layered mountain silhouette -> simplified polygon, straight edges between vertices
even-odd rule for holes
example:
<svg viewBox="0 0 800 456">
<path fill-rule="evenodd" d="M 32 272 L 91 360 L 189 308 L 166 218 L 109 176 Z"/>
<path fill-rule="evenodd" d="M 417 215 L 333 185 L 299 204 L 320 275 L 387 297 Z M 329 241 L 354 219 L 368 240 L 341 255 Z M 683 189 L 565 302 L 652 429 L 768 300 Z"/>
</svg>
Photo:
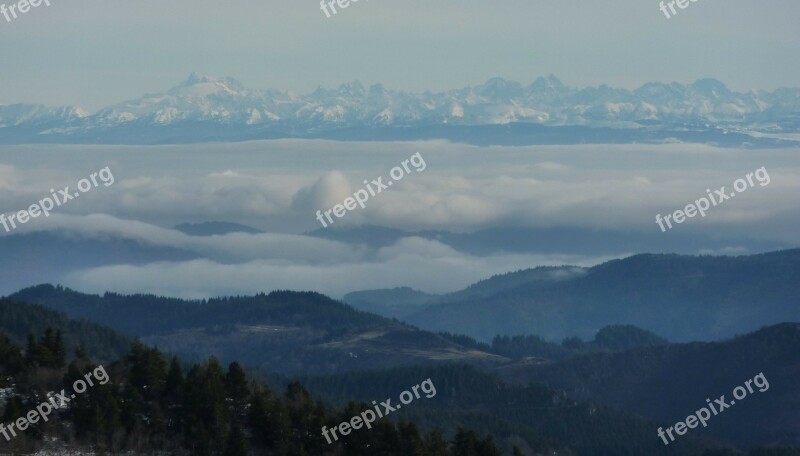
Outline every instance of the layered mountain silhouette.
<svg viewBox="0 0 800 456">
<path fill-rule="evenodd" d="M 673 341 L 715 340 L 755 330 L 764 325 L 800 320 L 800 250 L 795 249 L 748 256 L 726 257 L 641 254 L 607 262 L 591 268 L 566 267 L 540 268 L 501 275 L 458 292 L 426 301 L 425 308 L 402 318 L 406 321 L 427 330 L 462 333 L 486 342 L 499 334 L 537 334 L 548 340 L 559 340 L 573 335 L 590 340 L 601 327 L 612 324 L 630 324 L 652 331 Z M 381 308 L 374 303 L 370 309 L 377 311 Z"/>
<path fill-rule="evenodd" d="M 650 333 L 632 327 L 614 326 L 599 332 L 594 342 L 603 351 L 558 359 L 535 357 L 505 357 L 452 341 L 458 337 L 435 335 L 356 310 L 314 293 L 275 292 L 268 295 L 191 302 L 148 295 L 87 295 L 48 285 L 28 289 L 0 302 L 0 331 L 21 342 L 26 331 L 41 332 L 44 327 L 62 330 L 69 345 L 81 344 L 92 356 L 112 357 L 124 350 L 130 339 L 105 326 L 69 319 L 68 315 L 106 323 L 129 335 L 144 335 L 143 340 L 190 360 L 216 355 L 226 359 L 242 356 L 242 362 L 266 372 L 300 375 L 312 391 L 338 404 L 358 399 L 366 402 L 395 393 L 425 378 L 432 378 L 439 392 L 438 401 L 421 401 L 398 416 L 409 418 L 423 428 L 440 427 L 451 431 L 463 425 L 495 435 L 501 443 L 539 451 L 558 448 L 584 453 L 601 449 L 603 454 L 695 454 L 730 443 L 739 448 L 798 445 L 797 432 L 798 373 L 796 348 L 800 340 L 799 323 L 777 324 L 737 338 L 710 343 L 671 344 Z M 708 429 L 698 429 L 666 448 L 654 433 L 659 426 L 670 426 L 704 405 L 707 397 L 717 398 L 762 372 L 769 381 L 770 389 L 752 395 L 732 409 L 711 419 Z M 484 282 L 483 288 L 507 282 L 511 277 Z M 539 280 L 554 269 L 534 273 Z"/>
</svg>

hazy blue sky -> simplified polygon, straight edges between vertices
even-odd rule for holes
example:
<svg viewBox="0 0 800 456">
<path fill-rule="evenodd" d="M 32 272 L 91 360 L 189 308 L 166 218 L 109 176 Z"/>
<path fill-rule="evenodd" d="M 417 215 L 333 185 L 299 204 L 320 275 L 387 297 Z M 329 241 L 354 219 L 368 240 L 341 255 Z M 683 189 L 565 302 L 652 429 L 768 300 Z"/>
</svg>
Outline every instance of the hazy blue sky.
<svg viewBox="0 0 800 456">
<path fill-rule="evenodd" d="M 184 80 L 191 71 L 237 78 L 250 88 L 272 88 L 305 92 L 319 85 L 330 87 L 356 78 L 367 84 L 379 82 L 390 88 L 410 90 L 438 90 L 480 83 L 495 75 L 528 83 L 540 75 L 554 73 L 571 86 L 607 84 L 631 88 L 650 80 L 690 82 L 701 77 L 717 77 L 736 90 L 800 85 L 800 34 L 797 24 L 800 2 L 793 0 L 757 2 L 750 0 L 699 0 L 670 20 L 663 17 L 656 0 L 571 1 L 503 0 L 494 2 L 470 0 L 363 0 L 327 19 L 315 0 L 229 0 L 224 2 L 205 0 L 83 0 L 77 1 L 51 0 L 52 6 L 37 7 L 9 24 L 0 16 L 0 103 L 37 102 L 53 105 L 74 104 L 91 110 L 150 92 L 160 92 Z"/>
</svg>

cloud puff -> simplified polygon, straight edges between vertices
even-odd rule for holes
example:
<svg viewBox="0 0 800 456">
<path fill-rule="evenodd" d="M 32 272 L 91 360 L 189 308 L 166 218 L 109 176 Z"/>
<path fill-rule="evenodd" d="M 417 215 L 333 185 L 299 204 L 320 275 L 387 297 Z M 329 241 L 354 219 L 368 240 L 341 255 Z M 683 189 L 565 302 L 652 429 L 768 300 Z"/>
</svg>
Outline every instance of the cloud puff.
<svg viewBox="0 0 800 456">
<path fill-rule="evenodd" d="M 324 211 L 332 207 L 337 204 L 341 204 L 345 198 L 352 196 L 353 192 L 347 179 L 341 172 L 335 171 L 331 171 L 318 179 L 312 185 L 300 189 L 294 196 L 292 200 L 292 208 L 310 213 L 314 213 L 318 210 Z"/>
</svg>

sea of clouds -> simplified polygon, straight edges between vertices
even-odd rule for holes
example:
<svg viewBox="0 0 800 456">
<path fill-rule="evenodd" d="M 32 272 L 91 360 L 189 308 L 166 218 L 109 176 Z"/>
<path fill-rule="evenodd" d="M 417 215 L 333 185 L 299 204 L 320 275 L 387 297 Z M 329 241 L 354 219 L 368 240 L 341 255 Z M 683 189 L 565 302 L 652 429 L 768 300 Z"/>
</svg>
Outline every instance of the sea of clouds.
<svg viewBox="0 0 800 456">
<path fill-rule="evenodd" d="M 114 186 L 90 193 L 17 229 L 13 235 L 40 232 L 91 239 L 127 239 L 143 245 L 190 251 L 198 259 L 140 264 L 110 264 L 88 268 L 68 267 L 56 277 L 42 277 L 40 282 L 55 281 L 82 291 L 144 292 L 186 297 L 246 294 L 277 289 L 315 290 L 337 297 L 354 290 L 406 286 L 437 293 L 453 291 L 492 275 L 534 266 L 569 264 L 587 266 L 637 251 L 619 251 L 607 256 L 505 251 L 475 257 L 436 240 L 409 237 L 379 248 L 312 237 L 305 233 L 320 228 L 314 212 L 341 202 L 367 179 L 374 179 L 411 154 L 420 151 L 427 162 L 426 172 L 408 177 L 387 190 L 367 206 L 336 222 L 336 226 L 370 224 L 414 231 L 428 229 L 466 232 L 488 227 L 574 227 L 611 230 L 660 231 L 653 217 L 694 200 L 707 189 L 727 185 L 746 172 L 765 165 L 772 179 L 770 186 L 744 194 L 701 219 L 694 219 L 674 229 L 684 234 L 732 239 L 726 253 L 748 253 L 735 245 L 738 237 L 797 245 L 800 221 L 798 149 L 736 150 L 684 144 L 503 147 L 479 147 L 438 141 L 385 143 L 284 140 L 240 143 L 167 146 L 17 146 L 0 148 L 0 212 L 18 211 L 96 169 L 109 166 L 117 180 Z M 189 236 L 171 228 L 180 222 L 233 221 L 264 230 L 263 234 L 234 233 L 207 237 Z"/>
</svg>

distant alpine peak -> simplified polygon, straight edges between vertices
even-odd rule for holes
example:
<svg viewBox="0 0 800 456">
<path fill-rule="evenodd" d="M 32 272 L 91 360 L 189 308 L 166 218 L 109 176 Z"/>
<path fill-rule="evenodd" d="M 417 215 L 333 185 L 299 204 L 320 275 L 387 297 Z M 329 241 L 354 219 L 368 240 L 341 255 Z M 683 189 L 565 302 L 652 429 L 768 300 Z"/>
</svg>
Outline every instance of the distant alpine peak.
<svg viewBox="0 0 800 456">
<path fill-rule="evenodd" d="M 173 89 L 190 88 L 207 85 L 216 86 L 224 90 L 226 89 L 232 92 L 242 92 L 246 90 L 243 84 L 237 80 L 230 77 L 222 78 L 218 78 L 196 72 L 192 72 L 184 82 Z"/>
<path fill-rule="evenodd" d="M 365 93 L 365 89 L 362 83 L 358 80 L 354 80 L 350 82 L 341 85 L 338 91 L 340 95 L 348 95 L 358 97 L 362 97 Z"/>
<path fill-rule="evenodd" d="M 207 75 L 201 74 L 195 71 L 193 71 L 186 80 L 181 86 L 186 86 L 184 87 L 190 86 L 201 83 L 216 82 L 220 80 Z"/>
<path fill-rule="evenodd" d="M 539 77 L 532 83 L 531 87 L 538 90 L 547 89 L 564 89 L 565 87 L 561 80 L 551 73 L 548 75 L 543 77 Z"/>
<path fill-rule="evenodd" d="M 478 90 L 479 93 L 484 96 L 495 99 L 505 99 L 510 100 L 523 95 L 523 87 L 517 82 L 504 79 L 499 77 L 488 79 Z"/>
<path fill-rule="evenodd" d="M 710 78 L 703 79 L 700 79 L 694 82 L 691 86 L 699 92 L 705 95 L 714 97 L 727 96 L 731 94 L 731 92 L 727 86 L 722 82 L 716 79 Z"/>
<path fill-rule="evenodd" d="M 437 92 L 409 92 L 389 89 L 377 83 L 367 87 L 357 80 L 303 94 L 274 90 L 252 90 L 230 77 L 214 77 L 194 71 L 180 84 L 162 93 L 150 94 L 104 108 L 91 115 L 75 107 L 54 108 L 28 104 L 0 106 L 0 127 L 6 132 L 18 127 L 27 138 L 39 139 L 54 134 L 95 136 L 98 131 L 121 127 L 143 129 L 180 124 L 191 130 L 192 122 L 202 122 L 204 127 L 215 124 L 236 132 L 243 128 L 268 130 L 271 136 L 312 134 L 332 128 L 415 127 L 497 125 L 523 123 L 550 126 L 587 126 L 631 128 L 665 126 L 685 129 L 697 125 L 765 131 L 800 132 L 800 89 L 792 88 L 764 91 L 734 92 L 718 79 L 704 78 L 688 84 L 649 82 L 634 90 L 614 88 L 604 84 L 594 87 L 577 88 L 565 86 L 554 74 L 538 77 L 528 86 L 500 77 L 493 77 L 481 84 Z"/>
</svg>

